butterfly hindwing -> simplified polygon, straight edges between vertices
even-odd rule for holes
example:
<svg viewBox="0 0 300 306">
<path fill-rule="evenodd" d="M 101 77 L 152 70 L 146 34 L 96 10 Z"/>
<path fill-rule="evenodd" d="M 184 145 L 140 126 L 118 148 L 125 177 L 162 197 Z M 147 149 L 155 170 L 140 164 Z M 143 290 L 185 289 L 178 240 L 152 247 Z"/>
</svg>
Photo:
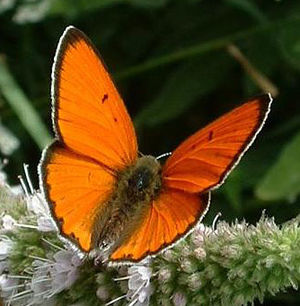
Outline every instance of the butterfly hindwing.
<svg viewBox="0 0 300 306">
<path fill-rule="evenodd" d="M 170 245 L 189 232 L 189 231 L 204 215 L 208 208 L 210 198 L 209 194 L 198 195 L 172 189 L 167 189 L 160 194 L 158 198 L 154 200 L 139 227 L 137 227 L 134 233 L 115 250 L 110 257 L 110 261 L 138 261 L 149 255 L 155 254 L 165 247 Z"/>
</svg>

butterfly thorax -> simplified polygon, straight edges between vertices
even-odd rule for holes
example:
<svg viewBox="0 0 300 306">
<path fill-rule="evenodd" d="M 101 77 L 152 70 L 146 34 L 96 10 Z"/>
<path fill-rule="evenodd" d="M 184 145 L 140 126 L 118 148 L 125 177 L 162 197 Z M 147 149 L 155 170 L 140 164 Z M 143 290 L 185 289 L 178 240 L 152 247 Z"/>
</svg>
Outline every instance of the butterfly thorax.
<svg viewBox="0 0 300 306">
<path fill-rule="evenodd" d="M 162 183 L 161 176 L 161 165 L 153 156 L 144 156 L 136 160 L 135 164 L 118 173 L 117 182 L 113 193 L 105 205 L 105 213 L 101 212 L 94 222 L 94 234 L 92 238 L 92 243 L 94 247 L 106 248 L 108 246 L 113 246 L 113 250 L 122 242 L 133 233 L 143 219 L 143 216 L 148 212 L 149 208 L 153 201 L 160 193 Z"/>
</svg>

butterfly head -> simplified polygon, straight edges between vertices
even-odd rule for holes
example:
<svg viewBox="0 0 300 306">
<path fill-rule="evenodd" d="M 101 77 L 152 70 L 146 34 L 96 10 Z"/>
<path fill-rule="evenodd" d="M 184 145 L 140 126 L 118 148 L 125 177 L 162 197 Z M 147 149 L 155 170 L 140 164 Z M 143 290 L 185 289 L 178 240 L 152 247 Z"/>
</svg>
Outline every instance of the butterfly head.
<svg viewBox="0 0 300 306">
<path fill-rule="evenodd" d="M 124 176 L 124 182 L 127 186 L 127 197 L 133 202 L 149 200 L 155 199 L 158 195 L 161 189 L 161 166 L 159 162 L 155 158 L 151 156 L 143 156 L 137 160 L 136 164 L 129 170 L 127 170 Z"/>
</svg>

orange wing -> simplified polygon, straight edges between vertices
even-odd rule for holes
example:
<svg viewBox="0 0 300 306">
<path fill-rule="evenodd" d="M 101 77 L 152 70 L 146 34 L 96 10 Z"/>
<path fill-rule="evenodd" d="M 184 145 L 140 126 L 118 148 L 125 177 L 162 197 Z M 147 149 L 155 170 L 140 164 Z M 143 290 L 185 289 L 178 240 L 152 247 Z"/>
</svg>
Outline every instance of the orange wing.
<svg viewBox="0 0 300 306">
<path fill-rule="evenodd" d="M 48 203 L 57 225 L 64 236 L 76 243 L 85 251 L 89 251 L 91 247 L 91 236 L 93 228 L 93 221 L 99 210 L 106 208 L 102 204 L 106 202 L 114 186 L 115 178 L 102 167 L 97 164 L 91 159 L 73 152 L 65 148 L 58 142 L 54 142 L 45 152 L 42 160 L 41 185 Z"/>
<path fill-rule="evenodd" d="M 189 231 L 204 215 L 209 203 L 209 195 L 206 191 L 221 184 L 230 170 L 234 167 L 260 130 L 268 114 L 272 98 L 268 94 L 253 99 L 241 106 L 226 114 L 203 129 L 194 134 L 179 146 L 167 161 L 163 168 L 163 190 L 158 199 L 153 202 L 149 211 L 140 225 L 131 236 L 118 247 L 110 256 L 111 261 L 138 261 L 148 255 L 154 254 L 164 247 L 173 243 Z"/>
<path fill-rule="evenodd" d="M 72 27 L 68 27 L 60 39 L 55 58 L 52 75 L 53 124 L 55 128 L 57 138 L 63 142 L 66 146 L 79 154 L 91 157 L 111 170 L 119 170 L 134 162 L 137 157 L 137 143 L 134 128 L 123 102 L 95 48 L 86 36 L 80 31 Z"/>
<path fill-rule="evenodd" d="M 157 200 L 154 200 L 149 210 L 140 226 L 135 231 L 128 240 L 122 243 L 110 256 L 110 261 L 138 261 L 149 255 L 153 255 L 163 248 L 173 243 L 179 238 L 188 233 L 191 228 L 203 217 L 208 208 L 210 196 L 209 193 L 201 195 L 193 194 L 171 189 L 167 189 L 161 193 Z"/>
<path fill-rule="evenodd" d="M 135 162 L 137 158 L 137 145 L 135 133 L 132 123 L 123 102 L 116 89 L 94 46 L 82 32 L 72 27 L 68 27 L 62 36 L 57 49 L 52 72 L 52 100 L 53 104 L 52 113 L 54 129 L 58 140 L 45 150 L 39 167 L 40 173 L 40 184 L 55 220 L 63 236 L 71 240 L 76 239 L 82 250 L 87 251 L 91 249 L 91 237 L 94 218 L 98 211 L 103 209 L 108 198 L 111 194 L 115 185 L 117 172 Z"/>
<path fill-rule="evenodd" d="M 163 169 L 163 179 L 165 186 L 194 193 L 203 192 L 219 185 L 222 184 L 228 174 L 238 162 L 244 153 L 252 143 L 258 133 L 261 129 L 268 114 L 272 100 L 271 96 L 267 94 L 254 98 L 221 117 L 196 133 L 183 142 L 172 154 L 168 159 Z"/>
</svg>

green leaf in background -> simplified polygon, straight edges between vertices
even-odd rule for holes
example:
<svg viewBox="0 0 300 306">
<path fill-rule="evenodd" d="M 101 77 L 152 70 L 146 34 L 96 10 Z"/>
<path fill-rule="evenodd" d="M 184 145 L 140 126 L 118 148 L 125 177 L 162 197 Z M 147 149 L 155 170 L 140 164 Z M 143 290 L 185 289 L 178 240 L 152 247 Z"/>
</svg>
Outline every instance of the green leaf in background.
<svg viewBox="0 0 300 306">
<path fill-rule="evenodd" d="M 224 0 L 224 2 L 242 11 L 243 11 L 254 18 L 258 21 L 262 23 L 266 22 L 267 21 L 267 17 L 265 15 L 262 11 L 254 1 L 244 0 Z"/>
<path fill-rule="evenodd" d="M 230 204 L 231 204 L 232 208 L 235 212 L 240 212 L 242 208 L 242 195 L 243 185 L 242 174 L 238 167 L 237 169 L 236 169 L 232 172 L 223 187 L 222 191 Z"/>
<path fill-rule="evenodd" d="M 46 127 L 43 123 L 39 115 L 16 82 L 10 72 L 3 58 L 0 58 L 0 89 L 1 93 L 5 98 L 17 115 L 25 128 L 34 140 L 38 146 L 42 149 L 47 145 L 48 145 L 51 140 L 50 136 Z"/>
<path fill-rule="evenodd" d="M 300 131 L 286 146 L 281 153 L 277 161 L 258 184 L 256 190 L 256 194 L 260 199 L 267 200 L 278 200 L 283 199 L 294 200 L 300 192 Z"/>
<path fill-rule="evenodd" d="M 154 126 L 175 118 L 184 112 L 194 103 L 199 102 L 202 96 L 216 89 L 221 82 L 225 79 L 230 67 L 232 67 L 233 62 L 227 54 L 220 51 L 217 57 L 214 53 L 202 56 L 196 60 L 192 60 L 178 68 L 166 82 L 164 86 L 154 101 L 152 101 L 135 117 L 135 123 L 137 127 L 146 126 Z"/>
<path fill-rule="evenodd" d="M 51 14 L 56 15 L 66 15 L 74 17 L 79 15 L 83 13 L 83 12 L 87 13 L 90 11 L 100 10 L 114 6 L 118 4 L 130 5 L 133 7 L 148 9 L 153 9 L 162 7 L 166 5 L 171 0 L 154 0 L 156 1 L 150 0 L 96 0 L 92 1 L 80 0 L 72 1 L 74 0 L 63 0 L 65 1 L 57 0 L 52 0 L 51 10 L 48 12 Z"/>
<path fill-rule="evenodd" d="M 95 1 L 75 0 L 77 1 L 69 0 L 63 0 L 65 1 L 57 0 L 52 0 L 51 10 L 49 12 L 50 15 L 61 15 L 71 17 L 81 16 L 79 15 L 85 12 L 85 13 L 99 9 L 99 10 L 116 5 L 116 4 L 126 2 L 123 0 L 101 0 Z"/>
<path fill-rule="evenodd" d="M 295 68 L 299 70 L 300 70 L 300 22 L 298 19 L 298 22 L 293 24 L 288 24 L 284 27 L 281 28 L 279 32 L 277 37 L 279 46 L 282 52 L 282 54 L 288 63 Z"/>
<path fill-rule="evenodd" d="M 137 7 L 148 8 L 158 8 L 163 6 L 167 4 L 171 0 L 154 0 L 156 1 L 150 0 L 127 0 L 127 2 Z"/>
</svg>

